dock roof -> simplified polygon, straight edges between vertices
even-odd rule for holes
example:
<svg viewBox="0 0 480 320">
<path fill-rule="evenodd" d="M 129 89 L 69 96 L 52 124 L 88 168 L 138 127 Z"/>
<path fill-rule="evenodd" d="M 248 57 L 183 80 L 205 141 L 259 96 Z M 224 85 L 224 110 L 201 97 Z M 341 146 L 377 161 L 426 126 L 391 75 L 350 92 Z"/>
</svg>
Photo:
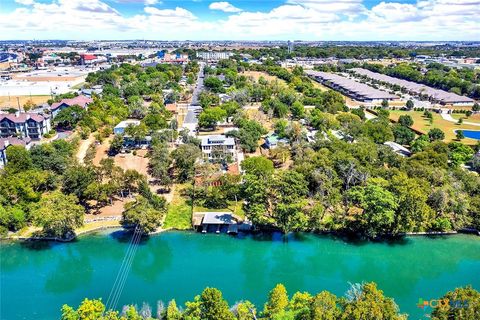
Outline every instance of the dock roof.
<svg viewBox="0 0 480 320">
<path fill-rule="evenodd" d="M 231 212 L 205 212 L 202 222 L 202 224 L 221 224 L 226 225 L 235 224 L 237 223 L 233 216 Z"/>
</svg>

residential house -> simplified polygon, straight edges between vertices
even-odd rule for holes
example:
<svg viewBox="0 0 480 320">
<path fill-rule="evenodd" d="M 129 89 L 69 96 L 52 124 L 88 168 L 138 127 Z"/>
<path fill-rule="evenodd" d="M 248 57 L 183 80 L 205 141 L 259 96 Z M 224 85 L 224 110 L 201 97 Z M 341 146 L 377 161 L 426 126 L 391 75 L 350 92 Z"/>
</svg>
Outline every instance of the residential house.
<svg viewBox="0 0 480 320">
<path fill-rule="evenodd" d="M 122 121 L 114 127 L 114 134 L 124 135 L 125 133 L 125 129 L 129 126 L 137 126 L 140 124 L 140 120 L 130 119 Z"/>
<path fill-rule="evenodd" d="M 279 138 L 277 134 L 273 133 L 272 133 L 265 138 L 265 141 L 264 146 L 268 149 L 272 149 L 277 147 L 278 145 L 283 144 L 288 144 L 288 140 L 284 138 Z"/>
<path fill-rule="evenodd" d="M 411 151 L 399 144 L 395 142 L 391 141 L 388 141 L 383 144 L 391 148 L 392 150 L 393 151 L 399 155 L 403 156 L 404 157 L 408 157 L 411 155 Z"/>
<path fill-rule="evenodd" d="M 224 160 L 230 157 L 231 161 L 236 159 L 236 153 L 235 142 L 234 138 L 230 138 L 223 135 L 209 135 L 207 136 L 201 136 L 201 147 L 204 158 L 211 161 L 220 160 Z"/>
<path fill-rule="evenodd" d="M 0 138 L 15 137 L 27 137 L 33 139 L 40 139 L 51 130 L 51 120 L 49 115 L 37 113 L 27 113 L 17 112 L 14 114 L 4 113 L 0 113 Z"/>
<path fill-rule="evenodd" d="M 77 97 L 69 99 L 63 99 L 59 102 L 55 103 L 53 103 L 50 109 L 51 111 L 52 116 L 54 117 L 62 110 L 68 107 L 75 105 L 77 105 L 84 109 L 87 109 L 88 105 L 93 102 L 93 99 L 89 97 L 82 95 L 77 96 Z"/>
<path fill-rule="evenodd" d="M 21 139 L 14 137 L 11 137 L 7 138 L 0 138 L 0 168 L 2 168 L 6 165 L 7 161 L 7 157 L 6 152 L 7 148 L 12 145 L 17 145 L 24 146 L 27 150 L 30 149 L 31 145 L 31 139 L 27 137 L 28 138 Z"/>
</svg>

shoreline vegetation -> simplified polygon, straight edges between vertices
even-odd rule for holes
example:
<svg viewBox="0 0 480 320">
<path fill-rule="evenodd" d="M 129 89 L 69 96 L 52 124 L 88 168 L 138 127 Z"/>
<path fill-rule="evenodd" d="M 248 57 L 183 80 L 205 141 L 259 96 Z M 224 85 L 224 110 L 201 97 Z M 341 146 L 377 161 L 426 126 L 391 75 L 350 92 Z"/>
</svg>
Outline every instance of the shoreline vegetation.
<svg viewBox="0 0 480 320">
<path fill-rule="evenodd" d="M 68 243 L 74 240 L 80 236 L 82 236 L 99 231 L 110 229 L 120 229 L 128 233 L 128 229 L 123 228 L 119 221 L 115 221 L 112 225 L 101 225 L 83 230 L 75 233 L 75 235 L 65 239 L 57 237 L 41 236 L 33 236 L 29 237 L 13 235 L 0 239 L 0 243 L 2 240 L 19 241 L 55 241 Z M 373 239 L 369 239 L 367 240 L 382 241 L 386 241 L 392 239 L 398 239 L 403 237 L 424 236 L 450 236 L 460 234 L 468 234 L 475 235 L 480 237 L 480 231 L 475 229 L 462 229 L 464 230 L 452 231 L 437 231 L 415 232 L 407 232 L 403 233 L 386 235 Z M 361 239 L 367 239 L 367 238 L 342 232 L 334 231 L 302 231 L 302 233 L 311 233 L 319 235 L 332 235 L 342 237 L 349 237 Z M 164 228 L 160 227 L 157 230 L 144 235 L 145 236 L 149 236 L 161 234 L 161 233 L 170 231 L 181 232 L 195 232 L 193 228 L 187 229 L 181 229 L 173 227 Z M 259 233 L 282 232 L 279 230 L 259 230 L 252 232 L 247 233 Z"/>
<path fill-rule="evenodd" d="M 68 305 L 63 305 L 61 309 L 61 320 L 84 320 L 88 319 L 111 320 L 139 320 L 143 319 L 188 320 L 206 319 L 211 320 L 274 320 L 283 319 L 287 320 L 300 319 L 310 320 L 323 319 L 360 319 L 371 320 L 376 319 L 407 320 L 409 315 L 402 312 L 394 299 L 384 295 L 375 282 L 351 284 L 347 292 L 340 297 L 328 291 L 324 290 L 316 294 L 312 294 L 308 292 L 296 292 L 290 297 L 284 285 L 279 283 L 270 291 L 262 310 L 260 305 L 256 306 L 248 300 L 241 300 L 232 305 L 228 303 L 219 289 L 206 287 L 200 295 L 196 295 L 193 301 L 187 301 L 184 308 L 178 306 L 174 298 L 165 305 L 159 300 L 155 313 L 150 304 L 144 303 L 141 308 L 134 305 L 124 305 L 120 314 L 114 306 L 104 304 L 101 299 L 84 299 L 77 310 Z M 416 305 L 423 310 L 425 316 L 434 320 L 447 319 L 474 319 L 480 305 L 480 292 L 469 286 L 457 288 L 448 292 L 438 300 L 424 301 L 421 297 Z"/>
</svg>

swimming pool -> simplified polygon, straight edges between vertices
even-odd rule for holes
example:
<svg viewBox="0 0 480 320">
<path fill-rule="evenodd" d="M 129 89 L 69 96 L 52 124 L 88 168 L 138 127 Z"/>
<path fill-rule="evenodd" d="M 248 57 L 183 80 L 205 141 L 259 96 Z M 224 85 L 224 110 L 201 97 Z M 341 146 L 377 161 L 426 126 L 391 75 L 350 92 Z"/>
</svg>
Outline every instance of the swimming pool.
<svg viewBox="0 0 480 320">
<path fill-rule="evenodd" d="M 462 130 L 466 138 L 470 138 L 478 140 L 480 140 L 480 130 L 476 131 L 472 130 Z"/>
</svg>

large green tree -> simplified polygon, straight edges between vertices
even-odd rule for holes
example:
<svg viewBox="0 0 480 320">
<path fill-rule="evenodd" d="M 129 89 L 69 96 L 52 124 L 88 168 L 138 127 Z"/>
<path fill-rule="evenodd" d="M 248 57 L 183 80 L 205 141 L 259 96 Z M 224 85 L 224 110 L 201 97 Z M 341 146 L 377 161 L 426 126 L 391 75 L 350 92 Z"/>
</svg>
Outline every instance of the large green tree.
<svg viewBox="0 0 480 320">
<path fill-rule="evenodd" d="M 34 204 L 31 213 L 33 217 L 34 224 L 43 228 L 43 231 L 47 234 L 56 237 L 63 237 L 74 232 L 74 229 L 83 225 L 84 212 L 84 208 L 78 204 L 78 199 L 73 195 L 65 195 L 59 191 L 56 191 L 43 195 L 38 203 Z"/>
</svg>

